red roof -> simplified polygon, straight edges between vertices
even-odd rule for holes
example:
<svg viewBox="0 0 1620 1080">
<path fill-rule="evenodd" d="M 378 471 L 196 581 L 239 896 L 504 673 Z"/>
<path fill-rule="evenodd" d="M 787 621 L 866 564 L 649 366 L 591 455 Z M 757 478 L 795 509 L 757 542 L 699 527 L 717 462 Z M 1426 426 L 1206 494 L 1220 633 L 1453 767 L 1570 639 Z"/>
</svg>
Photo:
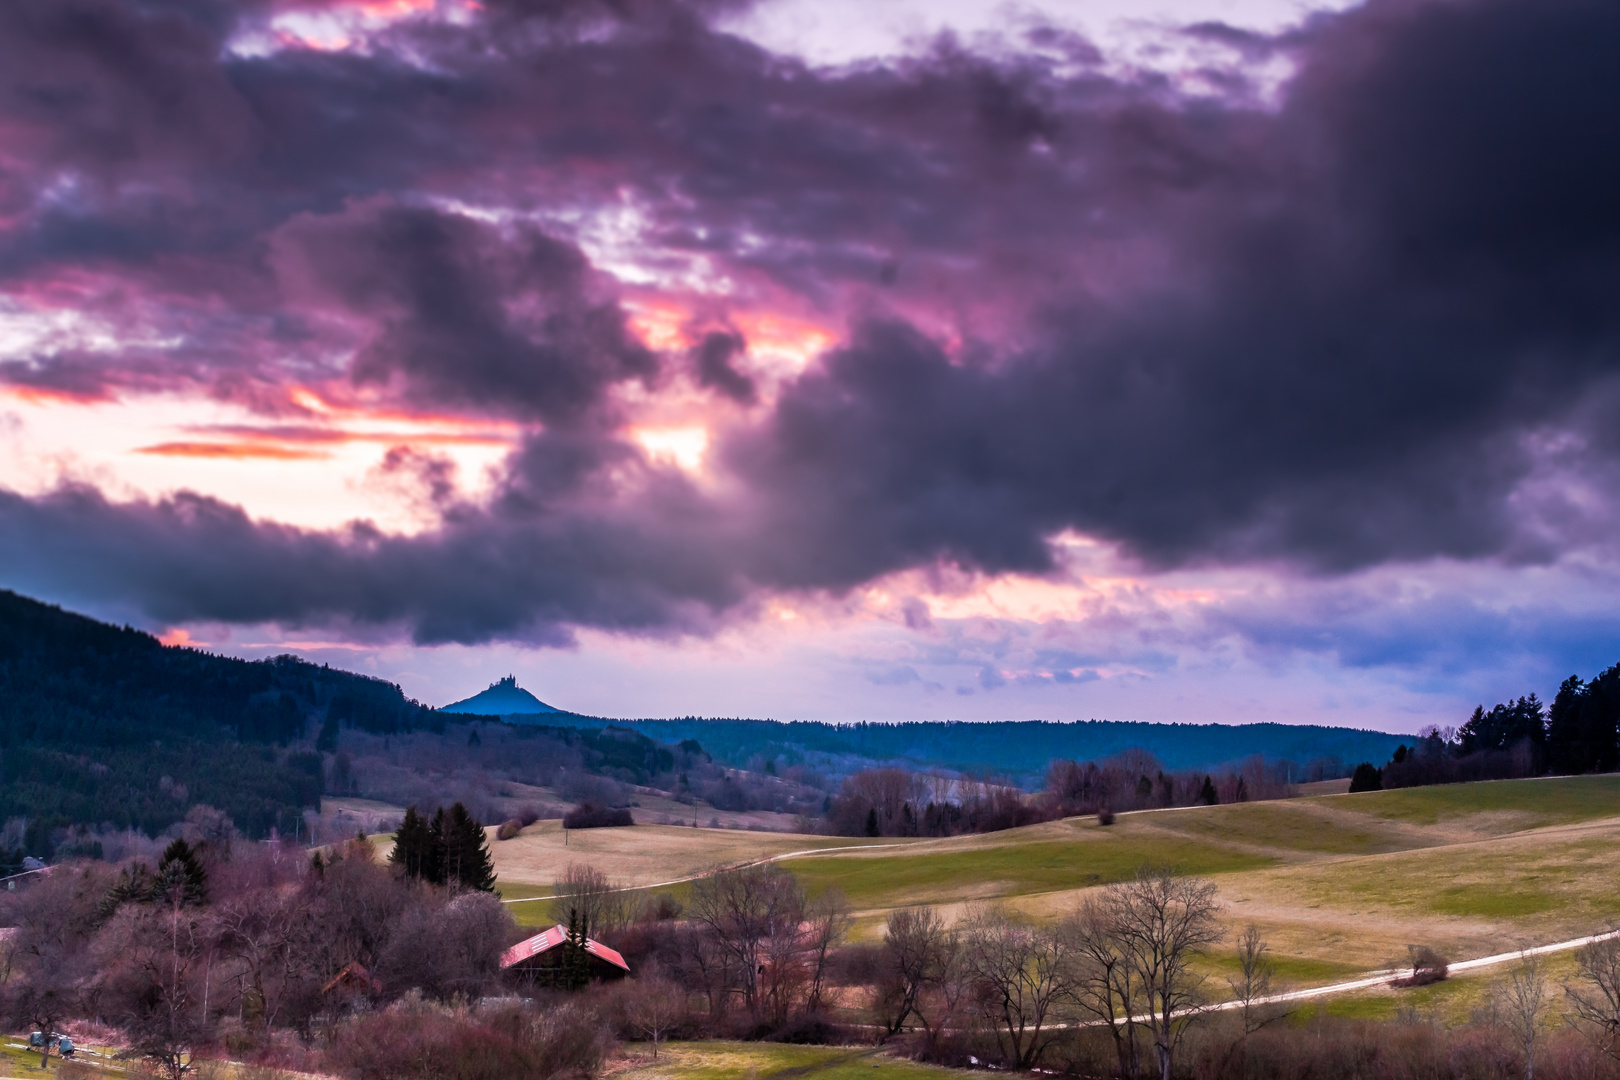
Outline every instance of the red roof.
<svg viewBox="0 0 1620 1080">
<path fill-rule="evenodd" d="M 502 956 L 501 967 L 506 969 L 563 944 L 567 941 L 568 933 L 567 928 L 559 924 L 554 927 L 510 947 Z M 629 973 L 630 969 L 620 953 L 590 938 L 585 938 L 584 949 L 588 953 Z"/>
</svg>

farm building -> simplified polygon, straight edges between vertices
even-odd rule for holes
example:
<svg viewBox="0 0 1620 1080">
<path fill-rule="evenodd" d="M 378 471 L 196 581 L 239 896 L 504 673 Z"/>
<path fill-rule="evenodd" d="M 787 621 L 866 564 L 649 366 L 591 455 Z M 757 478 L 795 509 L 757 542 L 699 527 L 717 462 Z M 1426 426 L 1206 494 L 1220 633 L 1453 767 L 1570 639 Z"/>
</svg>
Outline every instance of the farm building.
<svg viewBox="0 0 1620 1080">
<path fill-rule="evenodd" d="M 565 948 L 569 937 L 568 928 L 559 924 L 511 947 L 502 955 L 501 970 L 511 972 L 528 981 L 544 984 L 557 984 L 565 978 L 569 950 Z M 616 979 L 628 974 L 630 969 L 619 952 L 590 938 L 583 938 L 583 976 L 589 979 Z"/>
</svg>

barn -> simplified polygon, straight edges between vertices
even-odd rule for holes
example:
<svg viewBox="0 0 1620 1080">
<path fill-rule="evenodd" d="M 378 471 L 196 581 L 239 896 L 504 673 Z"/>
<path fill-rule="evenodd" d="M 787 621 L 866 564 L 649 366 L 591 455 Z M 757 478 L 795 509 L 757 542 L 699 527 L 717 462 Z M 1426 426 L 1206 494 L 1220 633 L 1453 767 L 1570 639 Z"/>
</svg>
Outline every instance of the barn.
<svg viewBox="0 0 1620 1080">
<path fill-rule="evenodd" d="M 568 943 L 568 928 L 559 924 L 510 947 L 501 957 L 501 968 L 528 982 L 554 986 L 562 980 L 568 950 L 562 948 Z M 584 938 L 583 943 L 585 958 L 585 976 L 590 979 L 617 979 L 629 974 L 630 969 L 619 952 L 590 938 Z"/>
</svg>

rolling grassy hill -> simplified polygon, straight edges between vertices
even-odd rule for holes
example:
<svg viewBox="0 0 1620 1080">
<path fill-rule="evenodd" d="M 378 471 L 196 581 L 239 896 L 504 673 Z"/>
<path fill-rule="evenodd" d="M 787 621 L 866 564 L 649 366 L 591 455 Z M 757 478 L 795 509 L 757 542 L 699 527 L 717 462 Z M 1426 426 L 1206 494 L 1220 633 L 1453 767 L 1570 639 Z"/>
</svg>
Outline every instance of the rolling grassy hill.
<svg viewBox="0 0 1620 1080">
<path fill-rule="evenodd" d="M 599 862 L 605 872 L 639 886 L 758 858 L 779 857 L 810 889 L 841 888 L 858 914 L 857 936 L 876 937 L 888 909 L 920 902 L 959 912 L 967 902 L 999 900 L 1033 917 L 1051 917 L 1071 908 L 1087 889 L 1126 877 L 1143 864 L 1169 865 L 1211 877 L 1219 887 L 1229 927 L 1256 922 L 1271 942 L 1283 977 L 1304 986 L 1396 964 L 1408 943 L 1430 944 L 1455 960 L 1581 936 L 1620 921 L 1620 776 L 1605 775 L 1460 785 L 1127 814 L 1107 829 L 1090 819 L 1069 819 L 993 834 L 936 840 L 884 841 L 653 827 L 573 833 L 566 849 L 553 822 L 494 848 L 506 896 L 545 895 L 569 860 Z M 1461 1009 L 1468 1000 L 1468 979 L 1424 993 Z M 517 904 L 519 917 L 538 920 L 542 904 Z M 1217 975 L 1226 961 L 1217 955 L 1208 966 Z"/>
</svg>

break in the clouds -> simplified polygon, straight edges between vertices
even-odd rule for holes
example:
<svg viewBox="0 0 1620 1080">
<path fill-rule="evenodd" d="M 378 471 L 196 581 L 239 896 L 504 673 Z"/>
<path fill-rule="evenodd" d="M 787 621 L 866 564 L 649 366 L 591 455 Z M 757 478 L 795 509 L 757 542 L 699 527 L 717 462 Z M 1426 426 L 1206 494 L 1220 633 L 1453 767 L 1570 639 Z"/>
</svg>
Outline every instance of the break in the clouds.
<svg viewBox="0 0 1620 1080">
<path fill-rule="evenodd" d="M 822 68 L 726 30 L 770 14 L 738 3 L 17 0 L 0 11 L 0 381 L 38 411 L 188 400 L 239 414 L 138 449 L 166 460 L 309 458 L 348 438 L 382 443 L 364 484 L 405 491 L 416 524 L 309 527 L 255 509 L 253 483 L 127 485 L 94 468 L 0 491 L 3 584 L 162 622 L 317 626 L 432 643 L 573 643 L 581 633 L 704 639 L 788 605 L 829 605 L 913 579 L 919 594 L 893 608 L 899 653 L 866 673 L 869 685 L 986 693 L 1193 669 L 1234 640 L 1261 666 L 1285 653 L 1349 670 L 1371 664 L 1444 675 L 1469 662 L 1435 640 L 1508 642 L 1535 678 L 1620 643 L 1620 632 L 1583 605 L 1613 580 L 1620 414 L 1620 9 L 1599 0 L 1378 0 L 1272 32 L 1195 21 L 1180 31 L 1191 67 L 1132 68 L 1064 25 L 1026 20 L 1015 34 L 964 44 L 950 36 L 885 59 Z M 938 578 L 1071 582 L 1065 536 L 1108 550 L 1110 577 L 1242 576 L 1244 588 L 1202 597 L 1196 621 L 1137 604 L 1019 619 L 1006 644 L 947 655 L 972 680 L 956 686 L 924 675 L 954 633 Z M 442 448 L 490 430 L 507 451 L 475 478 Z M 1399 572 L 1431 599 L 1392 601 L 1374 582 Z M 391 444 L 364 425 L 410 426 Z M 1039 626 L 1062 641 L 1017 645 Z M 1465 602 L 1452 574 L 1478 574 Z"/>
</svg>

